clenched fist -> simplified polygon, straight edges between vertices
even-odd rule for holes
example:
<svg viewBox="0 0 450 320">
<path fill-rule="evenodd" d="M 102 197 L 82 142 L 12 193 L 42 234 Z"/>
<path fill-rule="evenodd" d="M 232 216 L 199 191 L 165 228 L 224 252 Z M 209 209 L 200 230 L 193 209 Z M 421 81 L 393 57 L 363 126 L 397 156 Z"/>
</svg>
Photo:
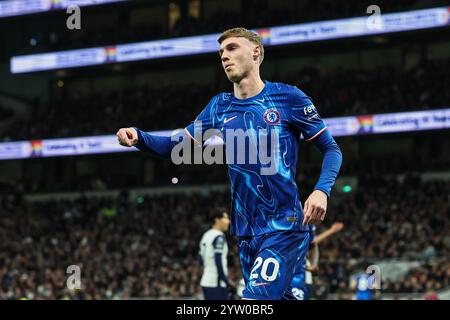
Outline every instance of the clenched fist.
<svg viewBox="0 0 450 320">
<path fill-rule="evenodd" d="M 130 127 L 130 128 L 120 128 L 116 134 L 118 138 L 120 145 L 130 147 L 135 145 L 138 141 L 138 135 L 136 129 Z"/>
</svg>

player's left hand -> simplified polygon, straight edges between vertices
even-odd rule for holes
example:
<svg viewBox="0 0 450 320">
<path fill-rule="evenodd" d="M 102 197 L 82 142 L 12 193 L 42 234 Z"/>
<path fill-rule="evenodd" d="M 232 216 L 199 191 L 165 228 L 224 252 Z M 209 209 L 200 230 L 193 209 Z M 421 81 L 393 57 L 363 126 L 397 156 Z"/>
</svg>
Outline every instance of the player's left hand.
<svg viewBox="0 0 450 320">
<path fill-rule="evenodd" d="M 304 226 L 310 224 L 319 225 L 324 219 L 326 214 L 328 197 L 323 191 L 319 190 L 314 190 L 308 198 L 305 203 L 304 208 L 304 219 L 302 225 Z"/>
</svg>

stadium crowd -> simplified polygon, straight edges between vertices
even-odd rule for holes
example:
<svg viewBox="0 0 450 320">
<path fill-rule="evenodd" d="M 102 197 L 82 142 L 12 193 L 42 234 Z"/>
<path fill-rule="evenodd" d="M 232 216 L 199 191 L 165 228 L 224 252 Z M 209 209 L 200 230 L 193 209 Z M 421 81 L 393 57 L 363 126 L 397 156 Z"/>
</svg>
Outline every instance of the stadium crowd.
<svg viewBox="0 0 450 320">
<path fill-rule="evenodd" d="M 450 255 L 450 202 L 450 182 L 435 180 L 423 182 L 418 176 L 407 176 L 403 182 L 374 175 L 361 180 L 358 190 L 331 210 L 328 217 L 329 221 L 338 220 L 344 222 L 346 228 L 332 240 L 321 244 L 321 266 L 323 270 L 320 276 L 325 283 L 329 283 L 331 292 L 348 291 L 347 283 L 357 265 L 354 259 L 358 257 L 366 261 L 373 262 L 379 259 L 402 259 L 408 261 L 424 261 L 422 266 L 410 270 L 407 274 L 395 283 L 387 276 L 383 277 L 382 292 L 399 293 L 436 291 L 450 285 L 449 259 Z M 432 261 L 441 258 L 439 262 Z"/>
<path fill-rule="evenodd" d="M 198 242 L 203 231 L 209 227 L 204 221 L 203 212 L 199 212 L 198 208 L 214 206 L 213 199 L 221 200 L 220 195 L 205 198 L 196 196 L 187 201 L 184 196 L 144 198 L 141 203 L 129 203 L 125 192 L 114 199 L 91 199 L 81 198 L 75 201 L 49 201 L 33 205 L 24 203 L 16 204 L 11 212 L 2 212 L 1 227 L 0 279 L 1 283 L 0 298 L 56 298 L 73 297 L 66 288 L 66 270 L 69 265 L 78 265 L 81 269 L 81 280 L 83 287 L 74 297 L 88 299 L 125 298 L 138 297 L 168 297 L 191 296 L 197 294 L 199 277 L 201 274 L 200 263 L 197 257 Z"/>
<path fill-rule="evenodd" d="M 207 194 L 145 196 L 130 200 L 125 190 L 115 198 L 93 198 L 81 197 L 76 200 L 51 200 L 36 202 L 25 201 L 20 195 L 2 194 L 0 201 L 0 299 L 17 299 L 21 298 L 40 299 L 120 299 L 143 298 L 200 298 L 199 284 L 202 268 L 197 256 L 199 239 L 208 226 L 206 219 L 207 211 L 229 202 L 227 193 L 214 192 Z M 326 298 L 328 293 L 339 294 L 343 297 L 351 297 L 349 283 L 361 260 L 374 262 L 380 259 L 393 258 L 423 262 L 396 281 L 384 276 L 382 292 L 412 292 L 425 293 L 431 290 L 435 291 L 450 285 L 450 270 L 448 262 L 450 257 L 450 198 L 450 181 L 422 181 L 417 177 L 407 178 L 401 183 L 394 178 L 380 178 L 373 183 L 361 183 L 357 190 L 339 201 L 335 200 L 329 209 L 327 224 L 340 220 L 346 225 L 343 231 L 322 244 L 319 272 L 316 278 L 316 298 Z M 71 265 L 80 265 L 82 290 L 69 291 L 66 287 L 66 268 Z M 231 279 L 237 284 L 240 277 L 240 266 L 235 240 L 229 237 L 230 253 L 229 266 Z"/>
<path fill-rule="evenodd" d="M 219 92 L 230 92 L 229 84 L 200 85 L 196 84 L 178 85 L 173 84 L 157 88 L 149 85 L 91 92 L 90 94 L 82 94 L 71 87 L 69 82 L 49 104 L 42 103 L 14 126 L 1 136 L 2 141 L 94 135 L 115 133 L 118 128 L 132 125 L 149 130 L 168 130 L 186 126 L 197 116 L 212 97 Z M 322 117 L 343 116 L 437 108 L 450 105 L 450 77 L 446 71 L 450 69 L 450 60 L 439 60 L 435 61 L 425 61 L 410 69 L 401 71 L 390 67 L 382 67 L 367 70 L 342 68 L 335 70 L 313 67 L 302 69 L 278 79 L 277 75 L 267 78 L 271 81 L 279 81 L 298 86 L 312 98 Z"/>
<path fill-rule="evenodd" d="M 394 283 L 388 279 L 387 280 L 384 286 L 386 291 L 390 292 L 399 293 L 403 292 L 412 293 L 435 292 L 442 288 L 450 286 L 450 263 L 447 257 L 446 261 L 425 263 L 417 267 L 411 268 L 407 274 L 399 281 Z"/>
</svg>

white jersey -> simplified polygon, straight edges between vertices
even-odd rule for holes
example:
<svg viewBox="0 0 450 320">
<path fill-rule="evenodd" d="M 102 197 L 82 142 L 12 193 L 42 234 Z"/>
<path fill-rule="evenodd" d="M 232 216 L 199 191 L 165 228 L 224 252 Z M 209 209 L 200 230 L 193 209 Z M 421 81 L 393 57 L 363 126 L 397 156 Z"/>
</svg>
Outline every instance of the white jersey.
<svg viewBox="0 0 450 320">
<path fill-rule="evenodd" d="M 219 279 L 219 274 L 215 259 L 215 254 L 220 252 L 223 271 L 225 276 L 228 277 L 227 261 L 228 247 L 224 232 L 214 229 L 209 229 L 202 237 L 200 244 L 200 249 L 199 253 L 203 261 L 203 274 L 200 283 L 201 287 L 226 287 L 226 283 L 224 281 Z"/>
<path fill-rule="evenodd" d="M 313 280 L 312 273 L 306 269 L 311 266 L 310 260 L 306 259 L 306 263 L 305 278 L 305 283 L 311 285 L 313 284 Z"/>
</svg>

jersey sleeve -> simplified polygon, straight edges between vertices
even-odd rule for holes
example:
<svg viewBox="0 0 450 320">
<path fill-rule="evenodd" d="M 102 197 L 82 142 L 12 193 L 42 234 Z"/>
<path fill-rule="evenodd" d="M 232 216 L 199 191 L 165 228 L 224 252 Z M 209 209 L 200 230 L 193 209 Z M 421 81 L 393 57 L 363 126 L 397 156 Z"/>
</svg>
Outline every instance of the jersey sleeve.
<svg viewBox="0 0 450 320">
<path fill-rule="evenodd" d="M 306 141 L 311 141 L 314 139 L 324 131 L 326 130 L 326 126 L 313 103 L 311 98 L 306 95 L 302 91 L 295 87 L 290 93 L 289 100 L 290 105 L 289 112 L 290 112 L 289 119 L 291 124 L 298 129 L 299 129 L 303 136 Z"/>
<path fill-rule="evenodd" d="M 214 128 L 215 124 L 214 118 L 216 113 L 218 103 L 220 96 L 220 94 L 212 98 L 207 105 L 203 110 L 190 125 L 188 125 L 185 129 L 186 132 L 194 142 L 199 144 L 202 143 L 202 139 L 206 131 L 210 129 Z"/>
<path fill-rule="evenodd" d="M 173 147 L 180 142 L 183 135 L 177 135 L 174 131 L 174 136 L 160 136 L 143 131 L 138 128 L 134 127 L 137 133 L 138 137 L 138 141 L 135 147 L 141 151 L 148 152 L 157 157 L 164 159 L 169 159 L 172 151 Z"/>
<path fill-rule="evenodd" d="M 225 247 L 225 238 L 222 236 L 218 236 L 214 239 L 213 243 L 213 247 L 214 253 L 222 253 Z"/>
<path fill-rule="evenodd" d="M 213 244 L 214 257 L 215 263 L 218 271 L 219 279 L 224 281 L 228 287 L 231 285 L 227 277 L 224 272 L 224 267 L 222 263 L 222 258 L 224 253 L 225 243 L 225 237 L 221 235 L 218 235 L 213 241 L 212 246 Z"/>
</svg>

